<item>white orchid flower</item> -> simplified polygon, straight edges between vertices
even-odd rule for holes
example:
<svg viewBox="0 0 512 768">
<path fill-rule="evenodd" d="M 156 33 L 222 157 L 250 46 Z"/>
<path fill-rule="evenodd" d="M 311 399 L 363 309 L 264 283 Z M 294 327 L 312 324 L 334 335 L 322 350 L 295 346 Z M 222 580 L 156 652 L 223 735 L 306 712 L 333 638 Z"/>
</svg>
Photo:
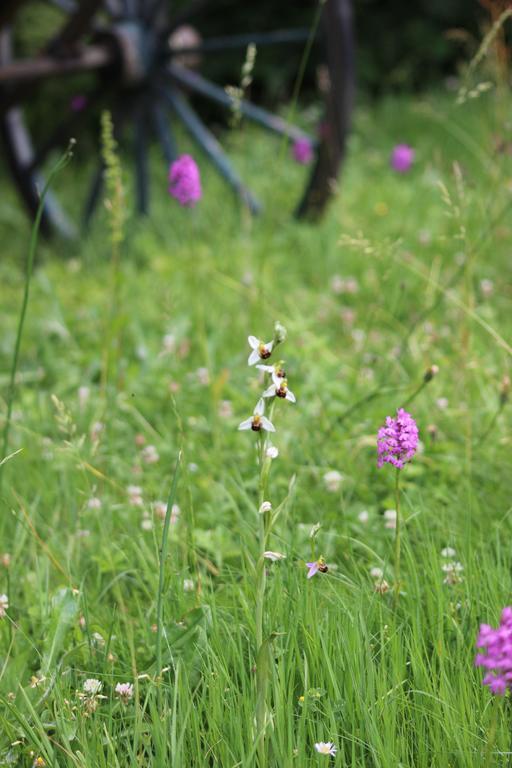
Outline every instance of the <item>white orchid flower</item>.
<svg viewBox="0 0 512 768">
<path fill-rule="evenodd" d="M 272 341 L 266 343 L 262 341 L 254 336 L 248 336 L 248 342 L 252 350 L 251 354 L 249 355 L 248 362 L 250 366 L 255 364 L 260 360 L 264 360 L 269 358 L 271 354 L 274 342 Z"/>
<path fill-rule="evenodd" d="M 260 399 L 254 409 L 253 416 L 241 422 L 238 428 L 241 431 L 250 429 L 254 431 L 259 431 L 263 429 L 269 432 L 275 432 L 275 428 L 269 419 L 264 416 L 264 409 L 265 407 L 263 399 Z"/>
<path fill-rule="evenodd" d="M 272 397 L 276 396 L 288 400 L 293 403 L 297 402 L 295 396 L 288 388 L 287 379 L 273 376 L 273 384 L 263 393 L 263 397 Z"/>
<path fill-rule="evenodd" d="M 276 562 L 282 560 L 286 558 L 286 555 L 278 552 L 270 551 L 266 551 L 263 553 L 263 557 L 272 561 L 272 562 Z"/>
<path fill-rule="evenodd" d="M 270 374 L 274 383 L 277 383 L 284 378 L 286 378 L 286 373 L 283 366 L 283 362 L 279 362 L 273 365 L 266 365 L 260 364 L 255 366 L 260 370 Z"/>
</svg>

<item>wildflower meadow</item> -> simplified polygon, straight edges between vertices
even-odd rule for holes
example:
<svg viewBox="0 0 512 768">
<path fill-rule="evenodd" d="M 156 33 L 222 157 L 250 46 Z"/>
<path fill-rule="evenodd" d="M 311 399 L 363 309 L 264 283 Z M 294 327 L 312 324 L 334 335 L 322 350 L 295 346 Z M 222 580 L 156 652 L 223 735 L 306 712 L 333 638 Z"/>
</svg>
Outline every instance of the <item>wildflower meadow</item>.
<svg viewBox="0 0 512 768">
<path fill-rule="evenodd" d="M 242 121 L 229 131 L 230 151 L 265 206 L 256 218 L 235 198 L 185 134 L 180 135 L 180 154 L 170 167 L 151 155 L 152 215 L 134 217 L 132 181 L 107 112 L 101 121 L 106 203 L 88 231 L 73 241 L 37 239 L 2 170 L 0 290 L 0 428 L 0 766 L 69 768 L 214 767 L 474 768 L 512 765 L 512 517 L 510 378 L 512 342 L 510 93 L 500 84 L 467 96 L 444 86 L 419 96 L 391 96 L 357 105 L 343 173 L 322 222 L 295 221 L 290 201 L 312 158 L 312 146 L 260 134 Z M 61 161 L 52 185 L 73 204 L 87 166 L 79 141 Z"/>
</svg>

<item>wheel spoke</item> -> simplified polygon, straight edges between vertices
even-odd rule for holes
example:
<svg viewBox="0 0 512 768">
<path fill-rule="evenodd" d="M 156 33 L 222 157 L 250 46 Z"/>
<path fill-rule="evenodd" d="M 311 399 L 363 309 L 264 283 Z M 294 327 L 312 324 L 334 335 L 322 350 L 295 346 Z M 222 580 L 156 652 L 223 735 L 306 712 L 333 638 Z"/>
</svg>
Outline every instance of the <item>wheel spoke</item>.
<svg viewBox="0 0 512 768">
<path fill-rule="evenodd" d="M 76 3 L 71 0 L 46 0 L 46 2 L 67 14 L 75 13 L 77 9 Z"/>
<path fill-rule="evenodd" d="M 21 83 L 34 83 L 51 77 L 78 73 L 101 69 L 111 63 L 112 53 L 104 46 L 89 46 L 77 55 L 64 58 L 59 58 L 48 55 L 42 55 L 29 59 L 14 60 L 4 64 L 0 64 L 0 83 L 5 83 L 11 87 Z"/>
<path fill-rule="evenodd" d="M 240 198 L 253 213 L 258 213 L 261 208 L 259 203 L 245 186 L 231 165 L 220 145 L 214 136 L 206 127 L 195 112 L 177 90 L 170 88 L 164 90 L 164 95 L 178 117 L 183 123 L 196 142 L 219 172 L 231 186 Z"/>
<path fill-rule="evenodd" d="M 316 139 L 303 131 L 289 124 L 281 118 L 242 99 L 236 102 L 224 89 L 210 82 L 198 74 L 172 62 L 167 69 L 173 81 L 188 88 L 193 91 L 228 108 L 236 107 L 246 118 L 261 125 L 268 130 L 287 137 L 293 141 L 307 139 L 314 147 L 318 143 Z"/>
<path fill-rule="evenodd" d="M 40 174 L 28 170 L 33 156 L 33 150 L 29 134 L 24 124 L 22 114 L 19 109 L 13 109 L 0 120 L 1 132 L 10 150 L 7 154 L 7 161 L 24 199 L 32 215 L 35 216 L 39 204 L 41 191 L 46 183 Z M 46 197 L 43 214 L 42 225 L 43 230 L 48 234 L 51 221 L 64 237 L 72 238 L 75 234 L 74 228 L 70 223 L 50 190 Z"/>
<path fill-rule="evenodd" d="M 261 33 L 246 34 L 221 36 L 205 40 L 200 45 L 188 48 L 173 50 L 172 53 L 178 54 L 223 52 L 227 50 L 233 50 L 244 49 L 253 42 L 258 48 L 276 45 L 289 44 L 298 44 L 307 42 L 310 35 L 310 30 L 305 28 L 287 29 Z"/>
<path fill-rule="evenodd" d="M 89 31 L 93 17 L 103 4 L 103 0 L 81 0 L 80 4 L 64 26 L 56 36 L 50 41 L 46 51 L 59 53 L 70 48 L 82 37 Z"/>
<path fill-rule="evenodd" d="M 152 117 L 154 129 L 160 144 L 167 164 L 169 165 L 177 158 L 177 153 L 173 134 L 169 126 L 167 118 L 162 104 L 158 102 L 152 107 Z"/>
</svg>

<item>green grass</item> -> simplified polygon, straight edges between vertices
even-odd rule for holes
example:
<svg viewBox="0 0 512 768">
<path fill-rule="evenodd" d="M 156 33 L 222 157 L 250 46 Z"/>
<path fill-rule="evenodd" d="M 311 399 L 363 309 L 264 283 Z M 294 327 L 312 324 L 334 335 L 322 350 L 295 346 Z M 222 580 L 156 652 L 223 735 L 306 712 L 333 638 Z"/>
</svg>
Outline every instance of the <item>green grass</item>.
<svg viewBox="0 0 512 768">
<path fill-rule="evenodd" d="M 180 210 L 165 194 L 165 175 L 155 159 L 152 219 L 129 221 L 120 261 L 119 312 L 114 322 L 121 349 L 107 398 L 100 384 L 110 313 L 110 250 L 104 214 L 79 244 L 41 243 L 22 344 L 9 452 L 23 449 L 4 466 L 0 548 L 12 556 L 9 568 L 0 567 L 0 592 L 10 596 L 7 617 L 0 621 L 0 766 L 30 766 L 38 755 L 50 766 L 85 768 L 137 766 L 253 766 L 255 698 L 255 565 L 258 553 L 256 436 L 236 431 L 239 422 L 250 415 L 261 387 L 247 363 L 247 334 L 270 339 L 275 319 L 289 330 L 282 354 L 298 404 L 276 403 L 274 443 L 280 452 L 271 469 L 270 496 L 275 508 L 287 495 L 292 476 L 297 478 L 270 545 L 288 557 L 268 568 L 264 630 L 271 635 L 269 767 L 329 765 L 313 748 L 316 741 L 334 741 L 339 751 L 332 765 L 362 768 L 418 768 L 508 765 L 511 746 L 509 701 L 493 700 L 472 665 L 479 622 L 497 623 L 501 607 L 511 601 L 511 423 L 509 407 L 499 405 L 501 380 L 510 368 L 510 282 L 512 158 L 494 152 L 495 134 L 507 135 L 503 112 L 511 106 L 488 95 L 456 109 L 451 97 L 435 94 L 420 101 L 392 99 L 358 111 L 339 194 L 321 225 L 299 224 L 289 217 L 302 175 L 272 139 L 247 129 L 230 138 L 238 166 L 268 206 L 261 218 L 251 221 L 234 205 L 231 195 L 204 163 L 204 201 L 193 211 Z M 383 512 L 395 506 L 392 468 L 376 469 L 374 436 L 385 417 L 406 401 L 419 424 L 423 450 L 403 472 L 402 595 L 395 611 L 392 592 L 377 594 L 369 571 L 379 565 L 392 585 L 393 531 L 385 528 Z M 29 228 L 3 176 L 0 371 L 9 371 L 22 295 Z M 178 451 L 183 457 L 176 500 L 182 512 L 171 529 L 163 592 L 162 680 L 156 679 L 156 619 L 162 523 L 152 504 L 168 497 Z M 403 140 L 418 151 L 414 169 L 402 178 L 388 168 L 389 149 Z M 317 554 L 325 554 L 330 570 L 306 582 L 310 527 L 318 521 Z M 78 195 L 87 171 L 79 159 L 60 175 L 59 184 L 72 202 Z M 453 546 L 464 569 L 460 584 L 443 584 L 441 548 Z M 102 680 L 104 697 L 92 713 L 78 695 L 88 677 Z M 125 707 L 113 693 L 117 682 L 134 682 L 135 699 Z M 337 294 L 330 286 L 334 275 L 357 280 L 358 292 Z M 158 450 L 159 461 L 148 465 L 142 459 L 137 434 Z M 322 477 L 334 468 L 344 475 L 339 492 L 328 493 Z M 130 504 L 127 486 L 142 486 L 143 507 Z M 161 339 L 172 332 L 176 351 L 164 355 Z M 422 388 L 424 372 L 433 363 L 440 373 Z M 492 297 L 482 295 L 481 279 L 494 281 Z M 89 400 L 79 405 L 78 388 L 89 387 Z M 97 440 L 91 436 L 96 421 L 105 424 Z M 233 415 L 222 416 L 222 401 L 230 401 Z M 196 372 L 202 367 L 210 373 L 205 385 Z M 101 499 L 101 510 L 87 506 L 92 497 Z M 9 376 L 0 374 L 4 397 Z M 496 715 L 496 736 L 487 744 Z"/>
</svg>

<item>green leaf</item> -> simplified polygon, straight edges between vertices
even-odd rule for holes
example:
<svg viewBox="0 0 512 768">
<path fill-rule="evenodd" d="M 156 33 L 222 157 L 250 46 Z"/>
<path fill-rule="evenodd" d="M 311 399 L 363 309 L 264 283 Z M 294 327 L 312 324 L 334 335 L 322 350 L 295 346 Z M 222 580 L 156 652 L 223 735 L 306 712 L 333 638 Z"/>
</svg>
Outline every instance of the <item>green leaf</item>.
<svg viewBox="0 0 512 768">
<path fill-rule="evenodd" d="M 72 626 L 76 618 L 78 611 L 78 603 L 76 597 L 70 588 L 61 588 L 54 596 L 51 602 L 51 610 L 50 623 L 46 635 L 46 646 L 43 657 L 42 670 L 42 675 L 47 675 L 55 663 L 57 658 L 61 651 L 63 646 L 66 634 Z"/>
</svg>

